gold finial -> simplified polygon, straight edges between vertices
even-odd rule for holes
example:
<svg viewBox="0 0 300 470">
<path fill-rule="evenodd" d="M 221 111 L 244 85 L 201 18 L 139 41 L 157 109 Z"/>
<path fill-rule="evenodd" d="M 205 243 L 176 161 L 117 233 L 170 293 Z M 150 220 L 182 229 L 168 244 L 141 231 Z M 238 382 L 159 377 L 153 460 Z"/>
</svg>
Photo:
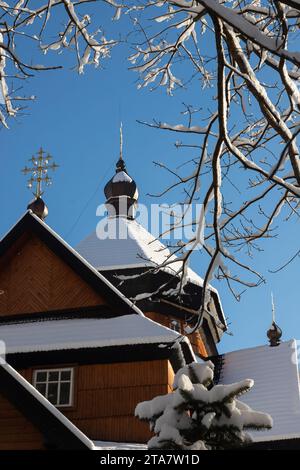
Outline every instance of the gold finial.
<svg viewBox="0 0 300 470">
<path fill-rule="evenodd" d="M 53 160 L 51 164 L 52 157 L 49 153 L 47 154 L 41 147 L 36 156 L 32 156 L 28 161 L 32 164 L 28 167 L 26 166 L 21 170 L 24 175 L 31 174 L 30 178 L 28 181 L 27 187 L 31 190 L 36 182 L 36 187 L 33 193 L 36 198 L 40 198 L 43 193 L 42 186 L 44 182 L 46 186 L 50 186 L 52 184 L 52 180 L 48 173 L 49 170 L 55 171 L 59 166 Z"/>
<path fill-rule="evenodd" d="M 123 157 L 123 126 L 121 121 L 120 128 L 120 158 L 122 161 Z"/>
</svg>

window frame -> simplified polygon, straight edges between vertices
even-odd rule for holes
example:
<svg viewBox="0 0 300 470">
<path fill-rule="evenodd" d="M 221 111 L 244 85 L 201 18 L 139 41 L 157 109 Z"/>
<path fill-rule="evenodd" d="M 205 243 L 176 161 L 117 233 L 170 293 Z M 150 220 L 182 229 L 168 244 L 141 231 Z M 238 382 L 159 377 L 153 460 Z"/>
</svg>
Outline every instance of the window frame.
<svg viewBox="0 0 300 470">
<path fill-rule="evenodd" d="M 54 367 L 50 368 L 41 368 L 33 370 L 33 385 L 37 390 L 37 384 L 46 384 L 46 390 L 45 395 L 41 394 L 51 403 L 48 397 L 48 389 L 49 383 L 57 383 L 58 387 L 57 402 L 60 398 L 60 389 L 61 383 L 65 382 L 70 383 L 70 387 L 69 402 L 66 404 L 54 404 L 52 403 L 54 407 L 61 408 L 69 408 L 74 406 L 74 367 Z M 59 379 L 53 382 L 49 381 L 49 372 L 59 372 Z M 60 372 L 67 372 L 70 371 L 70 380 L 60 380 Z M 37 373 L 46 373 L 46 381 L 37 381 Z"/>
</svg>

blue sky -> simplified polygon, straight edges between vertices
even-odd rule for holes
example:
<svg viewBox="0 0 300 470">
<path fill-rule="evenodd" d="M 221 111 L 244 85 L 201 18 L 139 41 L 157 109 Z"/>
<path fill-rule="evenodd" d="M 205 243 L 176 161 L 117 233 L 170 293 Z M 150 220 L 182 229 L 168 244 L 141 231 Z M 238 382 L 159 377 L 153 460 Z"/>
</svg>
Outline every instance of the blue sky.
<svg viewBox="0 0 300 470">
<path fill-rule="evenodd" d="M 73 246 L 96 227 L 97 219 L 95 213 L 98 205 L 104 202 L 103 187 L 113 173 L 119 147 L 119 126 L 121 119 L 124 124 L 124 154 L 129 172 L 135 179 L 139 188 L 141 202 L 148 205 L 154 202 L 176 202 L 171 196 L 164 201 L 157 201 L 146 194 L 158 192 L 165 186 L 167 175 L 153 166 L 153 159 L 175 166 L 184 160 L 188 153 L 177 151 L 173 143 L 178 139 L 176 135 L 148 128 L 137 123 L 138 119 L 149 121 L 153 118 L 174 123 L 183 122 L 181 114 L 182 102 L 190 103 L 195 101 L 205 104 L 206 94 L 197 84 L 170 97 L 161 89 L 151 93 L 148 89 L 137 91 L 136 74 L 129 70 L 123 49 L 116 49 L 111 60 L 105 62 L 103 70 L 87 68 L 84 75 L 79 76 L 70 68 L 73 61 L 70 57 L 66 57 L 67 68 L 62 71 L 40 73 L 24 85 L 24 92 L 37 95 L 37 101 L 29 106 L 23 116 L 9 122 L 10 129 L 0 131 L 1 151 L 0 200 L 1 204 L 0 235 L 4 234 L 24 212 L 32 196 L 26 186 L 26 179 L 20 172 L 31 156 L 41 146 L 49 152 L 60 166 L 53 178 L 53 184 L 44 197 L 49 208 L 47 223 Z M 276 268 L 298 249 L 299 223 L 283 224 L 280 237 L 263 244 L 264 251 L 256 254 L 253 263 L 266 277 L 268 283 L 244 293 L 240 302 L 236 302 L 223 283 L 213 283 L 219 290 L 233 336 L 225 335 L 218 348 L 222 352 L 266 343 L 266 333 L 271 321 L 271 303 L 270 292 L 274 292 L 277 320 L 283 331 L 283 339 L 298 338 L 300 331 L 298 315 L 298 260 L 276 275 L 268 273 L 268 268 Z M 203 271 L 200 258 L 196 253 L 191 266 L 201 275 Z"/>
</svg>

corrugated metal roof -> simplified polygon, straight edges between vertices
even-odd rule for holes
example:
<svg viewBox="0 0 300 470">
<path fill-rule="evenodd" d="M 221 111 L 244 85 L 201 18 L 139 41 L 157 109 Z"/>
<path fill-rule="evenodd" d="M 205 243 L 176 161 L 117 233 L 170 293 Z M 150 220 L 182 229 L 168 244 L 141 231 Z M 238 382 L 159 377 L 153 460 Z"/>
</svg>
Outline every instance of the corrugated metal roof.
<svg viewBox="0 0 300 470">
<path fill-rule="evenodd" d="M 297 349 L 297 343 L 294 339 L 283 343 L 276 347 L 263 346 L 240 350 L 224 354 L 223 358 L 224 362 L 221 373 L 219 383 L 230 384 L 247 378 L 255 380 L 254 386 L 251 391 L 240 397 L 242 401 L 257 411 L 265 412 L 271 415 L 273 419 L 273 428 L 267 431 L 251 433 L 255 441 L 275 440 L 300 437 L 300 403 L 299 380 Z"/>
</svg>

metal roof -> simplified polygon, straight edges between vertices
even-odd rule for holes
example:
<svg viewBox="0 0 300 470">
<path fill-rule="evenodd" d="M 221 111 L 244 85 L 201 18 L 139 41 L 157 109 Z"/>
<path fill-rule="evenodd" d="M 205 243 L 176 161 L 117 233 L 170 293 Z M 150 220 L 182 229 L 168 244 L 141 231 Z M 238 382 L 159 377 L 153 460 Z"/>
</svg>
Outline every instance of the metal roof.
<svg viewBox="0 0 300 470">
<path fill-rule="evenodd" d="M 219 383 L 228 384 L 249 378 L 254 380 L 254 386 L 249 393 L 244 394 L 241 400 L 255 410 L 265 412 L 271 415 L 273 419 L 273 428 L 268 431 L 256 431 L 251 433 L 255 442 L 263 441 L 300 438 L 300 398 L 297 344 L 296 340 L 282 342 L 279 346 L 273 347 L 266 345 L 227 353 L 222 356 L 223 364 L 220 375 Z"/>
</svg>

